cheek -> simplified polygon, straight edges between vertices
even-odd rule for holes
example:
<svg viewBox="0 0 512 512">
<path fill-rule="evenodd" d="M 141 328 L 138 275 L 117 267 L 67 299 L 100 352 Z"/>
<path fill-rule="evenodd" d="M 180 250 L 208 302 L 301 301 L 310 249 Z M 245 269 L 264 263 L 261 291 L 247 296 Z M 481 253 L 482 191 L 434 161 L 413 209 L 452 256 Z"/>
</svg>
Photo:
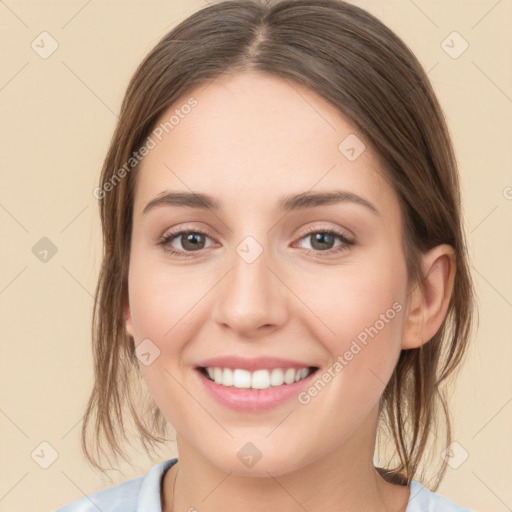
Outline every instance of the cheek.
<svg viewBox="0 0 512 512">
<path fill-rule="evenodd" d="M 303 302 L 315 315 L 311 325 L 316 325 L 315 334 L 329 349 L 332 354 L 348 349 L 352 340 L 359 339 L 363 344 L 365 340 L 378 335 L 392 343 L 399 343 L 403 320 L 402 313 L 407 288 L 406 267 L 401 263 L 387 264 L 377 260 L 370 264 L 353 265 L 321 275 L 315 274 L 308 277 L 306 272 L 294 285 L 297 295 L 304 298 Z"/>
<path fill-rule="evenodd" d="M 399 286 L 400 277 L 386 276 L 381 274 L 378 280 L 374 280 L 369 276 L 351 276 L 345 282 L 345 292 L 340 297 L 338 301 L 333 301 L 330 306 L 330 315 L 332 316 L 336 340 L 329 345 L 338 352 L 348 350 L 355 340 L 364 348 L 371 348 L 382 356 L 400 344 L 400 336 L 402 323 L 403 297 L 404 286 Z M 378 340 L 378 343 L 374 343 L 370 345 L 370 340 Z"/>
<path fill-rule="evenodd" d="M 335 333 L 321 327 L 315 334 L 330 356 L 308 388 L 299 397 L 299 402 L 305 405 L 303 412 L 305 421 L 309 422 L 312 430 L 322 431 L 327 438 L 341 442 L 359 427 L 364 419 L 378 403 L 395 367 L 401 348 L 400 344 L 403 321 L 403 296 L 399 273 L 394 280 L 380 272 L 380 280 L 376 281 L 367 272 L 360 275 L 354 272 L 348 277 L 325 285 L 322 290 L 332 299 L 323 302 L 319 301 L 312 308 L 324 306 L 322 313 L 324 321 Z"/>
<path fill-rule="evenodd" d="M 149 358 L 139 357 L 139 369 L 152 398 L 167 420 L 174 428 L 183 429 L 183 411 L 190 407 L 190 397 L 183 390 L 179 368 L 187 341 L 194 336 L 194 326 L 197 321 L 192 314 L 201 292 L 189 281 L 184 280 L 177 272 L 163 272 L 160 266 L 149 264 L 134 251 L 130 262 L 129 283 L 129 293 L 131 314 L 136 346 L 140 353 L 150 353 Z"/>
<path fill-rule="evenodd" d="M 330 358 L 325 364 L 331 375 L 325 375 L 325 380 L 334 380 L 332 399 L 336 398 L 346 405 L 347 401 L 375 403 L 390 378 L 400 353 L 404 316 L 407 281 L 405 261 L 390 257 L 374 258 L 371 265 L 367 262 L 340 269 L 337 275 L 315 276 L 301 280 L 301 286 L 295 289 L 304 297 L 308 297 L 307 307 L 316 314 L 309 324 L 314 336 L 324 347 Z"/>
<path fill-rule="evenodd" d="M 138 250 L 136 246 L 132 251 L 129 274 L 129 297 L 132 320 L 136 342 L 149 337 L 156 342 L 162 344 L 163 340 L 178 340 L 177 331 L 185 329 L 190 320 L 190 313 L 201 296 L 201 290 L 188 278 L 189 274 L 175 268 L 162 266 L 161 261 L 151 261 L 143 250 Z"/>
<path fill-rule="evenodd" d="M 132 253 L 129 274 L 129 296 L 136 350 L 139 360 L 139 368 L 150 392 L 158 406 L 168 416 L 168 410 L 174 410 L 168 403 L 171 397 L 181 397 L 182 390 L 178 382 L 178 369 L 186 342 L 193 333 L 193 305 L 197 303 L 200 290 L 193 294 L 194 285 L 186 281 L 175 272 L 163 272 L 160 266 L 148 263 L 146 258 L 135 249 Z"/>
</svg>

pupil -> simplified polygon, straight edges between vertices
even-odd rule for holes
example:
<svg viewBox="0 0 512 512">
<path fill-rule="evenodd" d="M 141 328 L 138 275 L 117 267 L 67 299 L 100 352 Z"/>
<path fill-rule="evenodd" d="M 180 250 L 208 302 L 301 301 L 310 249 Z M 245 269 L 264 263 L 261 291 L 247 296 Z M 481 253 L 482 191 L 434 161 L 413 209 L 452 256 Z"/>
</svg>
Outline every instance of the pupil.
<svg viewBox="0 0 512 512">
<path fill-rule="evenodd" d="M 325 244 L 329 245 L 332 243 L 333 239 L 333 235 L 328 233 L 318 233 L 312 236 L 314 241 L 313 246 L 314 247 L 318 240 L 319 244 L 320 242 L 320 247 L 316 247 L 320 249 L 325 249 Z"/>
<path fill-rule="evenodd" d="M 201 249 L 204 244 L 204 240 L 202 244 L 197 242 L 197 238 L 202 236 L 201 234 L 195 233 L 189 233 L 185 235 L 185 243 L 183 243 L 183 248 L 187 249 L 187 244 L 192 244 L 188 248 L 189 249 L 197 249 L 197 248 Z"/>
</svg>

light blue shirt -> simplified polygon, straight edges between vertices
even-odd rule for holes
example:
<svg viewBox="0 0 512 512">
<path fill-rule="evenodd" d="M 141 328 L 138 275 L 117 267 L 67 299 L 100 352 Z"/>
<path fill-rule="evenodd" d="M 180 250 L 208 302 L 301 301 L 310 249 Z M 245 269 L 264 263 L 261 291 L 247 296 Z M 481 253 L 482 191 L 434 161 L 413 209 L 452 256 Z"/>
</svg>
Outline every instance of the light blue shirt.
<svg viewBox="0 0 512 512">
<path fill-rule="evenodd" d="M 58 512 L 162 512 L 160 487 L 163 476 L 166 470 L 179 460 L 175 458 L 157 464 L 150 469 L 146 475 L 132 479 L 117 485 L 91 494 L 74 501 L 54 511 Z M 410 481 L 410 497 L 406 512 L 472 512 L 471 510 L 458 505 L 444 496 L 431 492 L 418 482 Z"/>
</svg>

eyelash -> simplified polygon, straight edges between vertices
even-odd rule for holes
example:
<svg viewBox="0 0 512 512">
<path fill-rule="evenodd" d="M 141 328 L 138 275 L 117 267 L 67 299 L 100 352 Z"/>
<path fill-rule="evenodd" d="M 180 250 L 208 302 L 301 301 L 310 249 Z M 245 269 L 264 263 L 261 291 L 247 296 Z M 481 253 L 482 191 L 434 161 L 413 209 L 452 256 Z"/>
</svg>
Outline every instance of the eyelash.
<svg viewBox="0 0 512 512">
<path fill-rule="evenodd" d="M 327 250 L 323 251 L 312 249 L 307 249 L 307 254 L 316 257 L 323 255 L 331 256 L 329 255 L 340 253 L 351 248 L 351 246 L 355 245 L 355 241 L 346 237 L 345 234 L 333 229 L 321 229 L 314 227 L 310 229 L 298 239 L 301 240 L 309 235 L 316 233 L 319 233 L 332 235 L 343 242 L 340 246 Z M 203 231 L 195 229 L 180 229 L 170 232 L 162 238 L 158 243 L 167 253 L 185 258 L 193 257 L 201 251 L 185 251 L 177 250 L 170 245 L 172 241 L 181 235 L 193 233 L 203 235 L 209 237 L 207 233 Z"/>
</svg>

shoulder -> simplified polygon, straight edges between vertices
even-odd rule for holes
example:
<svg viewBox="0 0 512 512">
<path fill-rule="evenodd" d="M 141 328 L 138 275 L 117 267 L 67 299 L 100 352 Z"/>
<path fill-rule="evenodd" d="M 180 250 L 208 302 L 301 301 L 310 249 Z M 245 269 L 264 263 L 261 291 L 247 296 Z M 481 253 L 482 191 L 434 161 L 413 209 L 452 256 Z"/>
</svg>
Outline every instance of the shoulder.
<svg viewBox="0 0 512 512">
<path fill-rule="evenodd" d="M 137 499 L 144 477 L 139 477 L 85 496 L 70 503 L 59 509 L 55 512 L 96 512 L 100 510 L 103 512 L 112 512 L 116 510 L 120 510 L 120 506 L 126 512 L 136 512 Z"/>
<path fill-rule="evenodd" d="M 160 485 L 163 473 L 178 459 L 172 459 L 160 463 L 152 467 L 146 475 L 132 479 L 109 488 L 101 490 L 78 499 L 56 510 L 55 512 L 98 512 L 99 509 L 103 512 L 137 512 L 141 507 L 156 510 L 160 510 Z"/>
<path fill-rule="evenodd" d="M 439 494 L 430 491 L 417 481 L 411 481 L 410 486 L 410 497 L 408 506 L 405 512 L 474 512 L 469 509 L 457 504 L 448 498 Z"/>
</svg>

